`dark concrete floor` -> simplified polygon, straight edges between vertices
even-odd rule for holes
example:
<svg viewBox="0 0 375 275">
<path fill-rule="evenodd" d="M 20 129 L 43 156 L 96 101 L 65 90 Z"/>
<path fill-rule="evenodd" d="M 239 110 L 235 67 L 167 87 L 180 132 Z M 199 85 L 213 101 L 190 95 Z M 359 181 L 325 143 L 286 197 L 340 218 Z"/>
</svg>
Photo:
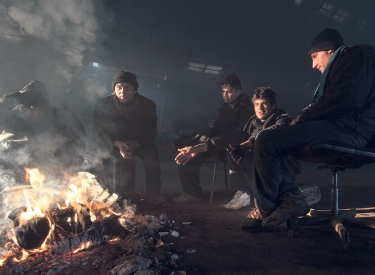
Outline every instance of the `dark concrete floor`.
<svg viewBox="0 0 375 275">
<path fill-rule="evenodd" d="M 327 225 L 301 228 L 298 236 L 293 238 L 287 236 L 286 232 L 287 228 L 285 224 L 279 226 L 271 230 L 267 230 L 257 233 L 250 233 L 242 231 L 239 225 L 242 218 L 246 216 L 253 204 L 238 211 L 226 211 L 223 206 L 232 198 L 234 191 L 225 192 L 225 187 L 222 166 L 219 166 L 213 204 L 209 205 L 209 193 L 211 182 L 213 166 L 205 163 L 201 172 L 202 187 L 204 191 L 204 201 L 198 203 L 177 205 L 170 201 L 182 191 L 178 177 L 177 168 L 171 159 L 165 158 L 162 162 L 162 191 L 167 197 L 167 203 L 160 205 L 155 205 L 145 200 L 136 200 L 138 213 L 158 216 L 163 213 L 167 213 L 170 218 L 176 221 L 176 229 L 182 236 L 173 241 L 182 256 L 180 267 L 189 274 L 375 274 L 375 230 L 368 230 L 347 226 L 351 239 L 349 244 L 345 250 L 341 241 L 331 226 Z M 339 172 L 339 209 L 357 208 L 357 219 L 370 226 L 375 226 L 375 191 L 374 176 L 375 165 L 366 165 L 359 169 Z M 302 163 L 303 171 L 297 178 L 296 183 L 311 183 L 319 186 L 322 193 L 322 200 L 312 207 L 316 209 L 328 210 L 330 206 L 330 194 L 331 174 L 330 170 L 320 170 L 314 169 L 318 164 Z M 137 189 L 141 199 L 144 188 L 142 168 L 138 167 Z M 198 250 L 190 255 L 186 250 Z M 192 222 L 191 226 L 183 225 L 188 221 Z"/>
</svg>

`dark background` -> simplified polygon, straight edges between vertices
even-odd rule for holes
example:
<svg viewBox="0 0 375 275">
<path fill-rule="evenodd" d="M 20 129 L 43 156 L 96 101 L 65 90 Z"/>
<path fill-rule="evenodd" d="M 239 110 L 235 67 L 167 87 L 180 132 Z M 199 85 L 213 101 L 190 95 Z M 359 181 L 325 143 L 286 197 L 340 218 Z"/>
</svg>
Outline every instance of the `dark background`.
<svg viewBox="0 0 375 275">
<path fill-rule="evenodd" d="M 97 98 L 111 93 L 111 81 L 115 73 L 120 70 L 132 71 L 137 74 L 140 87 L 139 93 L 157 102 L 159 122 L 159 138 L 163 140 L 179 135 L 176 124 L 192 128 L 199 124 L 212 123 L 219 105 L 222 104 L 221 91 L 217 84 L 221 78 L 233 72 L 242 80 L 242 91 L 251 96 L 257 86 L 270 86 L 277 92 L 277 106 L 295 115 L 308 104 L 319 81 L 320 72 L 311 69 L 311 60 L 307 53 L 308 47 L 315 36 L 326 27 L 338 29 L 347 45 L 363 43 L 375 44 L 375 0 L 331 0 L 327 1 L 311 0 L 291 0 L 233 1 L 215 0 L 201 1 L 197 0 L 181 1 L 162 0 L 156 1 L 127 1 L 121 0 L 99 1 L 90 0 L 76 1 L 29 1 L 27 5 L 20 1 L 8 1 L 0 5 L 0 65 L 0 95 L 17 91 L 33 79 L 44 81 L 48 90 L 76 112 L 90 133 L 93 109 Z M 190 62 L 203 64 L 203 71 L 208 64 L 223 68 L 216 74 L 212 74 L 188 70 Z M 99 63 L 98 67 L 93 67 L 93 62 Z"/>
</svg>

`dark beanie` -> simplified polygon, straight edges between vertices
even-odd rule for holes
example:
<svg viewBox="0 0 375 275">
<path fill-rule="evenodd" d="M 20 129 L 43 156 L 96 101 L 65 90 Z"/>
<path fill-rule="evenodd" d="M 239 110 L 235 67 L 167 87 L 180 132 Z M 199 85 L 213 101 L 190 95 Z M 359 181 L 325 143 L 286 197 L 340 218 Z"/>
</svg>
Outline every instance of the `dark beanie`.
<svg viewBox="0 0 375 275">
<path fill-rule="evenodd" d="M 139 86 L 138 87 L 138 83 L 136 79 L 137 77 L 136 75 L 130 72 L 119 71 L 115 76 L 112 82 L 112 89 L 115 90 L 115 86 L 117 83 L 124 82 L 128 83 L 133 86 L 135 90 L 137 90 Z"/>
<path fill-rule="evenodd" d="M 315 38 L 311 44 L 308 52 L 309 54 L 310 55 L 315 52 L 331 50 L 335 50 L 341 46 L 344 45 L 343 39 L 338 31 L 334 29 L 326 28 L 326 29 L 319 33 Z"/>
</svg>

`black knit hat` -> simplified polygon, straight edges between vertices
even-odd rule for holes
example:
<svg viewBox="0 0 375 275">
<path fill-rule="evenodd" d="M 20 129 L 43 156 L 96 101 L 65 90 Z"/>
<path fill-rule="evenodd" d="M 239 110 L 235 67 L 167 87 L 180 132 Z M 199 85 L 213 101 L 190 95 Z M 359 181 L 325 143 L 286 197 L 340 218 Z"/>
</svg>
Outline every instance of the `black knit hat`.
<svg viewBox="0 0 375 275">
<path fill-rule="evenodd" d="M 115 90 L 115 86 L 117 83 L 124 82 L 131 84 L 134 88 L 136 90 L 137 90 L 139 86 L 137 80 L 136 81 L 137 76 L 134 74 L 130 72 L 119 71 L 115 76 L 112 82 L 112 89 Z"/>
<path fill-rule="evenodd" d="M 331 50 L 335 50 L 341 46 L 344 45 L 343 39 L 338 31 L 334 29 L 326 28 L 326 29 L 319 33 L 315 38 L 311 44 L 308 52 L 309 54 L 310 55 L 315 52 Z"/>
</svg>

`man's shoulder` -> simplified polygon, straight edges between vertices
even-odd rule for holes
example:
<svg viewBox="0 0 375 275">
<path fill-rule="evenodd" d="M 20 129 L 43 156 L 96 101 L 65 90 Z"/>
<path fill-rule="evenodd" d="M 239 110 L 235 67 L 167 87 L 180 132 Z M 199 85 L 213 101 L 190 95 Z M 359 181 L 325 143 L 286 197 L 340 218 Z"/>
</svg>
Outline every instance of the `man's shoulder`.
<svg viewBox="0 0 375 275">
<path fill-rule="evenodd" d="M 156 107 L 156 103 L 150 99 L 144 96 L 140 95 L 138 95 L 139 105 L 141 105 L 147 107 Z"/>
<path fill-rule="evenodd" d="M 356 55 L 367 54 L 372 55 L 375 59 L 375 47 L 371 45 L 365 44 L 356 44 L 358 45 L 353 45 L 345 47 L 340 54 L 340 55 L 344 56 L 349 55 L 347 56 Z"/>
</svg>

